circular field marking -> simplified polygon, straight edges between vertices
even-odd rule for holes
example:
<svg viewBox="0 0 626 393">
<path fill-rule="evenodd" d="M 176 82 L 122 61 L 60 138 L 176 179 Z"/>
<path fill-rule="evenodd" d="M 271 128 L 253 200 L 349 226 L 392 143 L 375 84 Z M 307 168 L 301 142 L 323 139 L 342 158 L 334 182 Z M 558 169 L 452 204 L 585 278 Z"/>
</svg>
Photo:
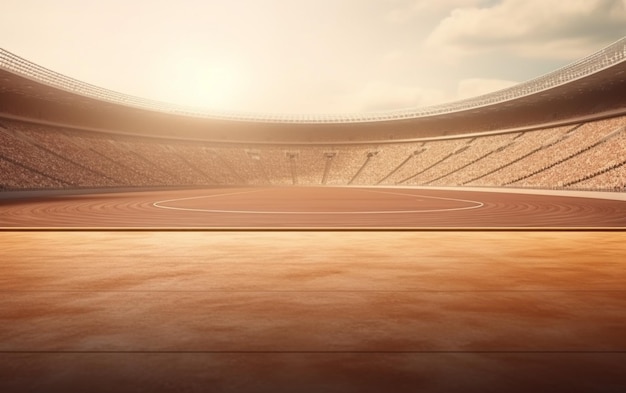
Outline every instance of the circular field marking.
<svg viewBox="0 0 626 393">
<path fill-rule="evenodd" d="M 265 214 L 269 215 L 273 214 L 286 215 L 354 215 L 377 214 L 412 214 L 419 213 L 450 212 L 477 209 L 483 207 L 484 203 L 477 201 L 461 199 L 428 196 L 420 194 L 412 194 L 364 189 L 357 189 L 357 191 L 401 196 L 411 198 L 422 199 L 420 198 L 457 202 L 472 204 L 469 206 L 450 208 L 421 209 L 399 210 L 371 210 L 349 211 L 286 211 L 264 210 L 226 209 L 211 209 L 188 207 L 167 206 L 169 204 L 181 201 L 214 198 L 260 192 L 264 190 L 255 190 L 231 193 L 206 195 L 186 198 L 171 199 L 154 202 L 152 205 L 157 208 L 181 211 L 213 213 L 238 214 Z"/>
<path fill-rule="evenodd" d="M 23 228 L 36 230 L 43 228 L 69 228 L 82 230 L 92 228 L 170 228 L 230 228 L 267 228 L 343 228 L 403 228 L 426 228 L 517 229 L 620 230 L 626 229 L 626 202 L 616 200 L 547 195 L 467 191 L 461 190 L 434 190 L 402 188 L 338 187 L 260 187 L 246 188 L 175 190 L 109 193 L 6 201 L 1 204 L 0 229 Z"/>
</svg>

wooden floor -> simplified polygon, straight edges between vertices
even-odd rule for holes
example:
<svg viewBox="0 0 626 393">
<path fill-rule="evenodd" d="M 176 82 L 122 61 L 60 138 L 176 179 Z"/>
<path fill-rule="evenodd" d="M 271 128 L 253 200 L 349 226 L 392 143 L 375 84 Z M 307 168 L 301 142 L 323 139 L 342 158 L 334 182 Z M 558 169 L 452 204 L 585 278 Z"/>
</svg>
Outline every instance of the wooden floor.
<svg viewBox="0 0 626 393">
<path fill-rule="evenodd" d="M 572 231 L 485 232 L 371 231 L 366 232 L 152 231 L 4 231 L 0 235 L 0 392 L 88 391 L 93 392 L 428 392 L 626 392 L 626 232 Z"/>
</svg>

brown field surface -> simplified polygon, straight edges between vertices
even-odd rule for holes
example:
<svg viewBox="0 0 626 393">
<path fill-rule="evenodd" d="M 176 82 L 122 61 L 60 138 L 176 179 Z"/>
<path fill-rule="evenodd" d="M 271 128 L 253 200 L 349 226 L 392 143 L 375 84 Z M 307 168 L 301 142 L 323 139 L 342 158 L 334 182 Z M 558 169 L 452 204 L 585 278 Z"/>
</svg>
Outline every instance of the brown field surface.
<svg viewBox="0 0 626 393">
<path fill-rule="evenodd" d="M 32 227 L 171 228 L 408 228 L 521 228 L 538 227 L 595 228 L 599 227 L 626 228 L 626 201 L 567 196 L 427 189 L 390 189 L 334 187 L 293 187 L 255 188 L 249 187 L 96 194 L 9 200 L 0 201 L 0 228 Z"/>
<path fill-rule="evenodd" d="M 0 232 L 0 391 L 5 392 L 388 392 L 626 392 L 626 232 L 552 231 L 429 232 L 425 231 L 304 231 L 125 231 L 4 231 Z"/>
</svg>

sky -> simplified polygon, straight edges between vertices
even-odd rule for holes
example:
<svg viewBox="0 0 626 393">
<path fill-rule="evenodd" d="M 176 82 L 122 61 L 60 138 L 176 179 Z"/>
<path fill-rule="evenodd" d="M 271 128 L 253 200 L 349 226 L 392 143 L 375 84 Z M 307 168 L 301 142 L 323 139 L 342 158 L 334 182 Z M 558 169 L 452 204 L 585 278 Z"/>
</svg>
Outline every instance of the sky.
<svg viewBox="0 0 626 393">
<path fill-rule="evenodd" d="M 194 0 L 106 0 L 3 0 L 0 6 L 0 47 L 37 64 L 81 81 L 123 93 L 156 100 L 214 110 L 250 113 L 305 114 L 361 113 L 416 108 L 469 97 L 508 87 L 554 70 L 600 49 L 626 35 L 626 0 Z"/>
</svg>

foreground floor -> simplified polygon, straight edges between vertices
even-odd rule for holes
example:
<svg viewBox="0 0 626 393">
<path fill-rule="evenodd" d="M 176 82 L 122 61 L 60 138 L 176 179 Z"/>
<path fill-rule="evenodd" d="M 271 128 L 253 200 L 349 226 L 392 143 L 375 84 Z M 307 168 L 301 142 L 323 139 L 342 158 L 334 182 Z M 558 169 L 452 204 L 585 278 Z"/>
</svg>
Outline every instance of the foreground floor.
<svg viewBox="0 0 626 393">
<path fill-rule="evenodd" d="M 4 232 L 0 234 L 0 391 L 181 392 L 503 392 L 626 392 L 626 232 L 93 232 Z"/>
</svg>

